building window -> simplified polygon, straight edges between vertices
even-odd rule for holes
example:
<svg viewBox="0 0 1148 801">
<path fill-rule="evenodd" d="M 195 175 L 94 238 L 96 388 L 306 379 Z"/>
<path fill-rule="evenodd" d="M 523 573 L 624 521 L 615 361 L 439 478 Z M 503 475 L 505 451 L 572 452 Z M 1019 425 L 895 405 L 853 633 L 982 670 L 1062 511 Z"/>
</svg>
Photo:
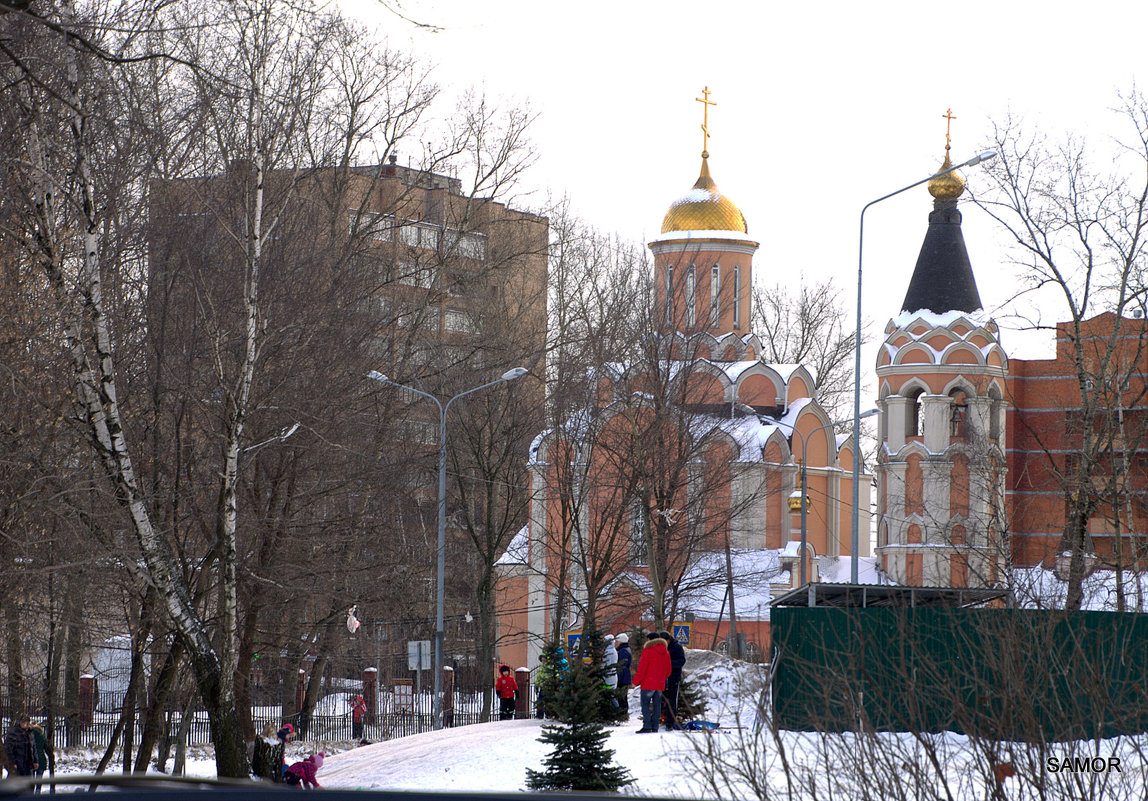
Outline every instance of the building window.
<svg viewBox="0 0 1148 801">
<path fill-rule="evenodd" d="M 906 419 L 905 436 L 910 437 L 921 436 L 921 408 L 920 397 L 923 393 L 923 389 L 916 388 L 908 395 L 910 402 L 906 411 Z"/>
<path fill-rule="evenodd" d="M 686 289 L 686 328 L 693 328 L 696 324 L 696 272 L 695 265 L 690 264 L 687 272 Z"/>
<path fill-rule="evenodd" d="M 674 269 L 672 265 L 666 267 L 665 292 L 665 325 L 670 327 L 673 323 L 672 311 L 673 285 L 673 275 Z"/>
<path fill-rule="evenodd" d="M 720 299 L 720 266 L 716 264 L 711 267 L 710 294 L 710 305 L 709 324 L 711 328 L 716 328 L 719 323 Z"/>
<path fill-rule="evenodd" d="M 464 311 L 458 310 L 448 309 L 445 314 L 445 330 L 451 332 L 472 333 L 476 332 L 474 322 L 469 313 Z"/>
<path fill-rule="evenodd" d="M 951 396 L 950 433 L 952 437 L 961 437 L 965 436 L 965 422 L 967 410 L 967 402 L 965 394 L 959 391 L 955 391 Z"/>
<path fill-rule="evenodd" d="M 741 299 L 741 274 L 740 265 L 735 265 L 733 269 L 733 324 L 734 328 L 741 328 L 741 323 L 740 307 Z"/>
<path fill-rule="evenodd" d="M 449 252 L 456 252 L 464 258 L 476 260 L 482 260 L 485 256 L 485 235 L 474 233 L 461 233 L 458 229 L 448 228 L 443 234 L 444 249 Z"/>
<path fill-rule="evenodd" d="M 393 238 L 393 230 L 396 222 L 394 215 L 387 215 L 356 209 L 349 209 L 350 220 L 349 225 L 349 231 L 352 236 L 357 235 L 366 236 L 379 241 L 390 242 Z"/>
<path fill-rule="evenodd" d="M 640 498 L 636 498 L 631 502 L 630 515 L 630 558 L 633 565 L 643 566 L 647 564 L 646 529 L 646 519 L 644 506 Z"/>
</svg>

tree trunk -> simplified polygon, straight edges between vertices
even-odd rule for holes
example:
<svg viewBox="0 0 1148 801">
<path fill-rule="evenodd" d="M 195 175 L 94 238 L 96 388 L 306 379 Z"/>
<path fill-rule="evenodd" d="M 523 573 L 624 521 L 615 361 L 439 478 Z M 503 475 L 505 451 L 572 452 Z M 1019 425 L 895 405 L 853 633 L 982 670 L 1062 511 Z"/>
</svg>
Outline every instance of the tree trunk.
<svg viewBox="0 0 1148 801">
<path fill-rule="evenodd" d="M 188 698 L 185 702 L 181 712 L 181 721 L 177 736 L 175 754 L 172 773 L 173 776 L 182 776 L 186 774 L 186 759 L 187 741 L 195 711 L 195 695 L 190 693 Z"/>
<path fill-rule="evenodd" d="M 137 753 L 135 772 L 146 774 L 151 755 L 167 723 L 165 711 L 175 685 L 184 651 L 182 640 L 174 638 L 166 654 L 164 663 L 157 676 L 151 697 Z"/>
<path fill-rule="evenodd" d="M 79 745 L 81 734 L 79 689 L 83 649 L 82 594 L 80 590 L 82 570 L 69 579 L 65 600 L 64 618 L 67 622 L 65 650 L 64 709 L 66 725 L 66 743 L 70 748 Z"/>
</svg>

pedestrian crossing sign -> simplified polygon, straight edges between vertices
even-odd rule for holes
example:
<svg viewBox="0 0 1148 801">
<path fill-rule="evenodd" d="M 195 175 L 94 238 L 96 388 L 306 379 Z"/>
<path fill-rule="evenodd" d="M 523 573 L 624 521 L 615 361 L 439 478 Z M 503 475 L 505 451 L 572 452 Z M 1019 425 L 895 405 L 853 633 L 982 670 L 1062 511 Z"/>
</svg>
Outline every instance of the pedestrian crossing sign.
<svg viewBox="0 0 1148 801">
<path fill-rule="evenodd" d="M 690 647 L 691 633 L 692 624 L 688 623 L 674 623 L 672 627 L 672 635 L 675 640 L 684 647 Z"/>
</svg>

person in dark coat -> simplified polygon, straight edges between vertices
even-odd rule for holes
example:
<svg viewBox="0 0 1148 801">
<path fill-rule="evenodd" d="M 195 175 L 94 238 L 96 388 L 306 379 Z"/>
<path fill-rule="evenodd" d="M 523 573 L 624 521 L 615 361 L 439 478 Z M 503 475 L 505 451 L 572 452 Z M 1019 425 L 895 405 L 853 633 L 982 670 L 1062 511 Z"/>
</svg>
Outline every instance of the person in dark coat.
<svg viewBox="0 0 1148 801">
<path fill-rule="evenodd" d="M 33 736 L 31 732 L 31 722 L 29 716 L 25 715 L 17 718 L 6 735 L 4 741 L 4 746 L 10 761 L 18 776 L 31 776 L 38 767 Z"/>
<path fill-rule="evenodd" d="M 640 697 L 643 720 L 643 725 L 639 733 L 657 732 L 661 716 L 662 694 L 671 671 L 671 664 L 665 641 L 655 636 L 647 640 L 641 651 L 637 671 L 634 675 L 634 681 L 640 689 Z"/>
<path fill-rule="evenodd" d="M 665 692 L 663 694 L 666 706 L 666 730 L 682 729 L 677 716 L 678 694 L 681 681 L 683 668 L 686 660 L 684 648 L 668 631 L 658 632 L 658 637 L 667 641 L 667 648 L 671 663 L 671 674 L 667 680 Z"/>
<path fill-rule="evenodd" d="M 629 690 L 632 686 L 632 655 L 628 640 L 628 636 L 625 632 L 615 636 L 615 643 L 617 647 L 617 659 L 616 668 L 618 679 L 618 688 L 622 690 Z"/>
<path fill-rule="evenodd" d="M 33 724 L 30 730 L 33 737 L 35 752 L 35 761 L 37 765 L 33 772 L 37 779 L 42 779 L 45 771 L 49 769 L 49 776 L 55 776 L 55 761 L 53 748 L 40 724 Z M 39 794 L 42 790 L 42 785 L 36 785 L 34 793 Z"/>
</svg>

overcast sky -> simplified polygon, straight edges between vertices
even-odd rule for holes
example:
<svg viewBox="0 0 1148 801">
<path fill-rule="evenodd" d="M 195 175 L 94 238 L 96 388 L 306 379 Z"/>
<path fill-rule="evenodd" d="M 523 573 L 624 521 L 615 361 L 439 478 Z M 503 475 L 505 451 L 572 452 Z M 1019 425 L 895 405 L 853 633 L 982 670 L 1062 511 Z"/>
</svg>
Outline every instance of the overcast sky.
<svg viewBox="0 0 1148 801">
<path fill-rule="evenodd" d="M 701 3 L 586 0 L 569 4 L 515 0 L 403 0 L 402 10 L 412 18 L 442 26 L 437 34 L 418 30 L 365 0 L 353 0 L 395 45 L 422 54 L 437 64 L 436 78 L 447 88 L 480 85 L 490 94 L 526 102 L 539 114 L 533 137 L 540 158 L 530 177 L 539 204 L 547 192 L 569 195 L 578 214 L 603 229 L 643 242 L 657 234 L 668 204 L 691 188 L 700 166 L 702 105 L 694 100 L 707 85 L 718 105 L 710 111 L 710 166 L 719 189 L 739 205 L 761 246 L 754 261 L 757 281 L 794 283 L 801 274 L 838 283 L 850 311 L 855 303 L 859 212 L 867 202 L 931 174 L 943 159 L 946 109 L 953 109 L 953 162 L 965 160 L 985 147 L 994 122 L 1011 113 L 1058 136 L 1071 129 L 1103 145 L 1124 129 L 1113 111 L 1119 91 L 1129 91 L 1147 58 L 1148 5 L 1140 2 L 883 2 Z M 923 187 L 874 207 L 866 214 L 864 312 L 879 331 L 900 306 L 923 237 L 932 200 Z M 983 215 L 966 203 L 964 231 L 983 300 L 990 310 L 1010 294 L 1006 252 Z"/>
</svg>

